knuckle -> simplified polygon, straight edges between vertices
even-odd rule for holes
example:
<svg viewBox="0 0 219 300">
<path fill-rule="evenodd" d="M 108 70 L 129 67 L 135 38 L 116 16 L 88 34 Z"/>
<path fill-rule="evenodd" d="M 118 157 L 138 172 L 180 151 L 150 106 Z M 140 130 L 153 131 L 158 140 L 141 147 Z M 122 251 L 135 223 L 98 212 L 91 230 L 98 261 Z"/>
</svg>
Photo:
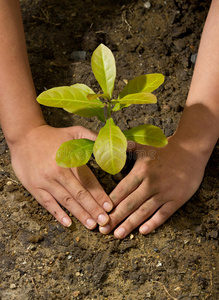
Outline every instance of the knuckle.
<svg viewBox="0 0 219 300">
<path fill-rule="evenodd" d="M 59 175 L 60 177 L 65 179 L 66 180 L 67 180 L 66 171 L 67 170 L 63 168 L 58 166 L 55 166 L 54 173 L 57 173 L 58 177 Z"/>
<path fill-rule="evenodd" d="M 157 184 L 159 181 L 159 175 L 155 172 L 153 173 L 151 172 L 148 177 L 148 182 L 150 186 L 154 185 L 158 185 Z"/>
<path fill-rule="evenodd" d="M 126 207 L 127 211 L 129 211 L 129 212 L 134 210 L 135 208 L 135 202 L 133 200 L 129 200 L 128 202 L 127 200 Z"/>
<path fill-rule="evenodd" d="M 69 206 L 70 203 L 72 203 L 73 199 L 70 195 L 65 195 L 62 200 L 64 206 Z"/>
<path fill-rule="evenodd" d="M 166 209 L 160 209 L 160 213 L 162 217 L 163 220 L 165 220 L 169 218 L 170 214 Z"/>
<path fill-rule="evenodd" d="M 132 182 L 133 186 L 138 186 L 142 183 L 144 176 L 143 174 L 139 174 L 135 175 Z"/>
<path fill-rule="evenodd" d="M 115 226 L 119 223 L 118 218 L 116 215 L 110 215 L 111 222 L 113 226 Z"/>
<path fill-rule="evenodd" d="M 153 230 L 160 226 L 162 224 L 170 217 L 170 213 L 166 210 L 163 209 L 159 211 L 160 216 L 159 217 L 158 219 L 156 216 L 155 216 L 151 218 L 148 222 L 150 224 L 149 227 Z"/>
<path fill-rule="evenodd" d="M 102 202 L 104 198 L 104 194 L 102 193 L 98 193 L 100 194 L 95 195 L 95 200 L 99 203 L 101 203 Z"/>
<path fill-rule="evenodd" d="M 79 126 L 74 126 L 73 130 L 74 128 L 74 132 L 75 138 L 81 138 L 82 136 L 82 132 L 83 134 L 84 128 L 82 126 L 78 125 Z"/>
<path fill-rule="evenodd" d="M 75 196 L 75 199 L 79 202 L 80 202 L 85 198 L 88 196 L 88 191 L 84 189 L 80 189 L 82 190 L 78 190 Z"/>
<path fill-rule="evenodd" d="M 53 170 L 59 174 L 59 175 L 63 175 L 63 168 L 59 167 L 60 166 L 55 166 L 55 170 Z"/>
<path fill-rule="evenodd" d="M 139 208 L 139 212 L 141 216 L 147 216 L 149 212 L 148 208 L 144 206 L 142 206 Z"/>
<path fill-rule="evenodd" d="M 126 233 L 130 233 L 131 231 L 135 229 L 137 224 L 136 225 L 136 220 L 131 217 L 127 218 L 123 224 L 124 229 L 125 227 Z"/>
<path fill-rule="evenodd" d="M 51 179 L 51 173 L 50 175 L 49 171 L 44 170 L 44 171 L 41 175 L 39 174 L 38 178 L 37 176 L 37 181 L 41 182 L 42 180 L 42 179 L 47 182 L 48 181 L 52 180 Z"/>
<path fill-rule="evenodd" d="M 43 200 L 42 204 L 44 208 L 48 210 L 51 206 L 53 202 L 53 200 L 49 198 L 43 198 L 45 199 L 41 199 Z"/>
<path fill-rule="evenodd" d="M 132 230 L 130 229 L 134 228 L 134 220 L 131 218 L 127 218 L 127 220 L 126 220 L 124 225 L 123 226 L 127 228 L 125 229 Z"/>
<path fill-rule="evenodd" d="M 95 183 L 95 178 L 89 175 L 88 176 L 84 176 L 82 180 L 84 186 L 89 187 L 93 186 Z"/>
<path fill-rule="evenodd" d="M 121 196 L 125 194 L 126 192 L 126 187 L 123 185 L 121 185 L 117 187 L 117 190 L 116 195 Z"/>
<path fill-rule="evenodd" d="M 153 219 L 149 219 L 148 223 L 147 221 L 148 226 L 150 229 L 150 231 L 155 230 L 158 226 L 159 228 L 160 223 L 159 225 L 159 222 Z"/>
<path fill-rule="evenodd" d="M 89 209 L 89 214 L 96 219 L 99 214 L 101 213 L 95 205 Z"/>
</svg>

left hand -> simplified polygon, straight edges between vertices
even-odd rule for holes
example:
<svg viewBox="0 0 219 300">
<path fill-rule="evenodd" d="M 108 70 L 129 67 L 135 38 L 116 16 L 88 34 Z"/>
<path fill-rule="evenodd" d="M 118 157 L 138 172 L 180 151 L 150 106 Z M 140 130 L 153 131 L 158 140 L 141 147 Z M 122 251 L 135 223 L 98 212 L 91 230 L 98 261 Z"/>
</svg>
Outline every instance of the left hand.
<svg viewBox="0 0 219 300">
<path fill-rule="evenodd" d="M 206 163 L 206 159 L 201 159 L 197 146 L 192 145 L 192 142 L 185 144 L 184 140 L 178 138 L 175 136 L 170 137 L 168 145 L 163 148 L 155 148 L 141 145 L 137 145 L 137 160 L 132 170 L 117 186 L 110 195 L 110 197 L 114 204 L 115 208 L 110 215 L 110 221 L 106 226 L 100 227 L 100 233 L 107 234 L 119 224 L 121 225 L 114 232 L 115 237 L 121 239 L 125 237 L 133 230 L 140 225 L 139 231 L 142 235 L 149 233 L 162 224 L 196 192 L 202 180 Z"/>
<path fill-rule="evenodd" d="M 110 210 L 113 206 L 110 199 L 106 194 L 93 173 L 86 165 L 76 168 L 62 168 L 57 165 L 55 159 L 57 150 L 63 142 L 74 139 L 86 138 L 94 141 L 96 137 L 95 133 L 81 126 L 75 126 L 63 128 L 55 128 L 45 124 L 30 129 L 19 138 L 17 143 L 9 144 L 12 160 L 12 166 L 18 178 L 24 186 L 44 208 L 45 208 L 64 226 L 71 226 L 71 220 L 62 207 L 64 207 L 73 215 L 85 226 L 89 229 L 94 229 L 97 224 L 104 225 L 109 221 L 109 215 L 105 212 Z"/>
</svg>

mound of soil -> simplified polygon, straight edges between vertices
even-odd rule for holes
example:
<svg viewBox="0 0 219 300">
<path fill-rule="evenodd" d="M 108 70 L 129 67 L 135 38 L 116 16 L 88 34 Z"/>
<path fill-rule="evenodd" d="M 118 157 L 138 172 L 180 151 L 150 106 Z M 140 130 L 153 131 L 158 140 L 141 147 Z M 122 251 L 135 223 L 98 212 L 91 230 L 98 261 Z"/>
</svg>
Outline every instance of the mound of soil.
<svg viewBox="0 0 219 300">
<path fill-rule="evenodd" d="M 98 230 L 90 231 L 86 229 L 75 219 L 73 228 L 67 229 L 58 224 L 50 214 L 35 201 L 16 179 L 10 164 L 10 155 L 3 135 L 0 130 L 0 270 L 0 300 L 23 299 L 84 299 L 135 300 L 152 299 L 161 300 L 174 299 L 193 300 L 218 299 L 218 281 L 217 277 L 218 223 L 217 207 L 218 197 L 217 166 L 219 153 L 217 145 L 207 166 L 205 176 L 199 189 L 189 202 L 180 209 L 162 226 L 147 236 L 140 235 L 137 230 L 123 240 L 115 240 L 112 233 L 106 236 L 101 235 Z M 100 91 L 91 70 L 90 60 L 93 50 L 101 43 L 107 45 L 115 54 L 117 69 L 116 94 L 122 89 L 126 81 L 143 74 L 159 72 L 166 76 L 164 85 L 157 90 L 158 105 L 132 106 L 119 112 L 115 120 L 122 130 L 145 123 L 158 125 L 168 137 L 175 131 L 183 109 L 188 92 L 201 33 L 208 10 L 211 1 L 171 0 L 167 1 L 97 0 L 92 1 L 48 0 L 22 0 L 21 3 L 30 63 L 37 92 L 56 86 L 73 84 L 78 82 L 87 84 L 96 91 Z M 102 126 L 95 118 L 85 119 L 67 113 L 60 109 L 42 108 L 48 124 L 58 127 L 73 125 L 83 125 L 96 131 Z M 116 186 L 115 179 L 101 171 L 92 160 L 90 166 L 108 193 Z M 86 57 L 78 58 L 78 50 L 82 52 Z"/>
</svg>

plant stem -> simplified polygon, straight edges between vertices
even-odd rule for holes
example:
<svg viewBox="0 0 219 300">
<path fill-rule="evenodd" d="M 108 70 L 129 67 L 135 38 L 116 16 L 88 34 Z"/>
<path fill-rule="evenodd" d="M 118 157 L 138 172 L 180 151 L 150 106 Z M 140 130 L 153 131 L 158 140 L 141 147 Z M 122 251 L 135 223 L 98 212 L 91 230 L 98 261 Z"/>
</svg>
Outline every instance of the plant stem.
<svg viewBox="0 0 219 300">
<path fill-rule="evenodd" d="M 111 117 L 112 107 L 111 101 L 108 102 L 107 111 L 107 119 L 109 119 Z"/>
</svg>

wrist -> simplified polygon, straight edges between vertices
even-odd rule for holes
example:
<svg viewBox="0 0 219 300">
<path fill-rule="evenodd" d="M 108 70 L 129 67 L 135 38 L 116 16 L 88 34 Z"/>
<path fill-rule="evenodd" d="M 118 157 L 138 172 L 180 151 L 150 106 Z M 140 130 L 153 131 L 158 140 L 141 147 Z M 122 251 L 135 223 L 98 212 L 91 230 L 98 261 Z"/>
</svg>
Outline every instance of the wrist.
<svg viewBox="0 0 219 300">
<path fill-rule="evenodd" d="M 177 129 L 174 135 L 174 140 L 182 147 L 186 150 L 195 154 L 195 156 L 199 159 L 203 161 L 204 160 L 206 164 L 213 150 L 218 139 L 218 127 L 217 123 L 218 121 L 214 116 L 204 105 L 200 104 L 194 104 L 196 105 L 186 106 Z"/>
<path fill-rule="evenodd" d="M 34 107 L 34 105 L 29 109 L 31 110 L 25 110 L 23 114 L 14 114 L 12 119 L 10 115 L 8 118 L 8 121 L 3 120 L 1 123 L 2 128 L 6 141 L 10 150 L 12 148 L 16 145 L 33 129 L 46 124 L 41 110 L 40 107 Z"/>
</svg>

